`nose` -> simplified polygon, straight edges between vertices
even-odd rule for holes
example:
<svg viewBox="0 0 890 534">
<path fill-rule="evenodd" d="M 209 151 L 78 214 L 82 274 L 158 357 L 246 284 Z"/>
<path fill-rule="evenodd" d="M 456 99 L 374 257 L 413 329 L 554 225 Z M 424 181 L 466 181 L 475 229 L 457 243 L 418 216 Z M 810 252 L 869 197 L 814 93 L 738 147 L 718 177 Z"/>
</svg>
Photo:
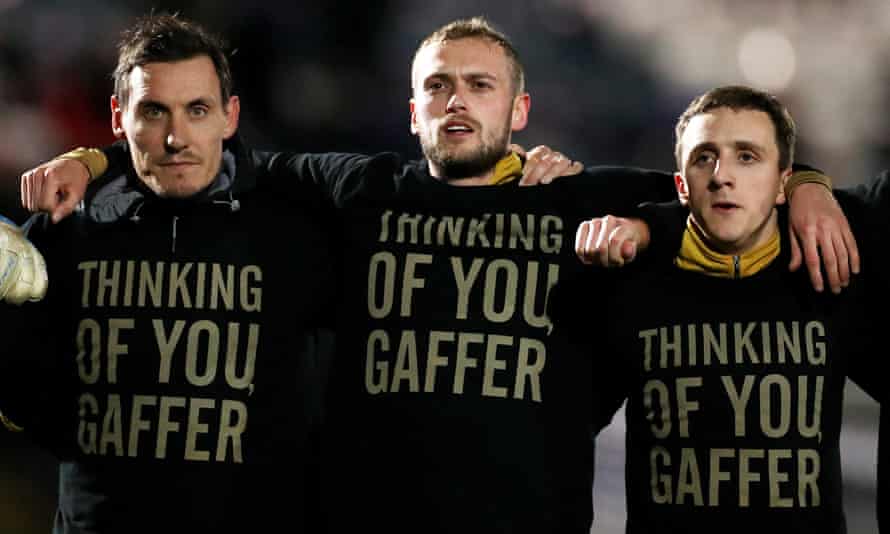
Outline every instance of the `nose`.
<svg viewBox="0 0 890 534">
<path fill-rule="evenodd" d="M 170 120 L 168 131 L 164 141 L 164 146 L 166 151 L 171 154 L 175 154 L 180 152 L 188 146 L 185 120 L 177 117 L 174 115 Z"/>
<path fill-rule="evenodd" d="M 733 184 L 734 182 L 730 169 L 730 166 L 723 163 L 721 159 L 717 159 L 714 164 L 714 168 L 712 174 L 711 181 L 714 187 L 720 187 Z"/>
<path fill-rule="evenodd" d="M 460 85 L 458 85 L 450 96 L 448 102 L 446 111 L 450 113 L 459 111 L 466 110 L 466 108 Z"/>
</svg>

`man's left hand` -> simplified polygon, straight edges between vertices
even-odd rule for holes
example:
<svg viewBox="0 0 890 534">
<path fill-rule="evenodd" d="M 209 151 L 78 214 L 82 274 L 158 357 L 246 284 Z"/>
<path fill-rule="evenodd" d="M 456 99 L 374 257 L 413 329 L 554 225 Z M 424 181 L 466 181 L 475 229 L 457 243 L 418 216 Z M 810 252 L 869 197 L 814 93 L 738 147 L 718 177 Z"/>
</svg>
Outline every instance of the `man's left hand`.
<svg viewBox="0 0 890 534">
<path fill-rule="evenodd" d="M 525 157 L 525 162 L 523 169 L 523 175 L 519 183 L 520 186 L 525 186 L 543 184 L 548 184 L 553 180 L 559 177 L 579 174 L 584 168 L 582 163 L 571 159 L 545 145 L 539 145 L 527 152 L 519 145 L 511 144 L 508 149 Z"/>
</svg>

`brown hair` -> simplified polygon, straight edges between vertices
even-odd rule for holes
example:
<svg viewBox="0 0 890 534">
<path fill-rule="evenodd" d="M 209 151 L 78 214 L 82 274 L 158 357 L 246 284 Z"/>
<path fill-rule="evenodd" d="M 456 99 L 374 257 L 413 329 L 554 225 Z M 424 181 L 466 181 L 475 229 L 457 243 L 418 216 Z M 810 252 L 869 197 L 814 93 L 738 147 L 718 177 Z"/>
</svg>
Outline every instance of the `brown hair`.
<svg viewBox="0 0 890 534">
<path fill-rule="evenodd" d="M 693 100 L 677 121 L 675 132 L 676 139 L 675 150 L 675 155 L 679 169 L 684 168 L 681 159 L 681 142 L 682 136 L 691 119 L 696 115 L 705 113 L 717 108 L 726 107 L 735 111 L 742 110 L 752 110 L 765 112 L 771 120 L 775 129 L 776 144 L 779 150 L 779 163 L 780 171 L 789 168 L 793 161 L 796 138 L 796 126 L 787 108 L 774 96 L 768 93 L 745 86 L 725 86 L 712 89 Z"/>
<path fill-rule="evenodd" d="M 136 67 L 155 62 L 173 62 L 205 55 L 212 60 L 220 82 L 220 88 L 223 105 L 227 102 L 233 91 L 233 79 L 225 50 L 226 44 L 221 38 L 211 33 L 198 24 L 180 17 L 175 14 L 152 14 L 141 18 L 131 27 L 122 32 L 118 47 L 118 63 L 113 74 L 115 95 L 122 105 L 126 104 L 129 93 L 129 74 Z"/>
</svg>

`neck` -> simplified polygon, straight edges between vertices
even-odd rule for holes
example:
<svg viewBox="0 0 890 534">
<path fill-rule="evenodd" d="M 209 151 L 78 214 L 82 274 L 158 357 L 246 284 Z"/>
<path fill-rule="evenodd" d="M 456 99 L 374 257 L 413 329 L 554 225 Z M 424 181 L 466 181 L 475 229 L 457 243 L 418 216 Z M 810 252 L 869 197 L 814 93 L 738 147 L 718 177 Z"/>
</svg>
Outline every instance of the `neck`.
<svg viewBox="0 0 890 534">
<path fill-rule="evenodd" d="M 768 218 L 751 234 L 744 239 L 734 242 L 721 242 L 714 239 L 706 233 L 693 217 L 690 217 L 692 226 L 701 239 L 704 245 L 714 252 L 721 254 L 733 256 L 739 256 L 744 255 L 759 248 L 769 241 L 778 231 L 777 213 L 774 209 Z"/>
<path fill-rule="evenodd" d="M 516 154 L 511 152 L 503 157 L 491 168 L 480 175 L 457 178 L 448 177 L 440 168 L 430 163 L 429 167 L 433 176 L 447 184 L 455 186 L 470 186 L 499 185 L 512 182 L 521 178 L 523 169 L 523 161 L 521 157 Z"/>
<path fill-rule="evenodd" d="M 441 166 L 428 162 L 429 171 L 432 176 L 444 183 L 455 186 L 477 186 L 490 184 L 495 172 L 494 168 L 489 169 L 485 173 L 474 176 L 457 178 L 448 177 Z"/>
</svg>

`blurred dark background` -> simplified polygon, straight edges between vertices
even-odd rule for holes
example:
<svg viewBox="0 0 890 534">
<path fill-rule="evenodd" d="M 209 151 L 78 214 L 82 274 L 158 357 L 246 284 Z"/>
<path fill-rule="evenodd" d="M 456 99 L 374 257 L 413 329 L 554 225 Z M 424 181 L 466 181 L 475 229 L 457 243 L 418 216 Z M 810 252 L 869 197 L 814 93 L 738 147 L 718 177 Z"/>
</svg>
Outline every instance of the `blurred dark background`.
<svg viewBox="0 0 890 534">
<path fill-rule="evenodd" d="M 350 0 L 238 2 L 231 0 L 164 2 L 121 0 L 0 0 L 0 212 L 20 221 L 25 216 L 18 204 L 18 177 L 24 170 L 75 146 L 105 145 L 112 141 L 108 101 L 118 33 L 138 16 L 151 10 L 180 12 L 225 35 L 232 46 L 236 88 L 242 103 L 241 133 L 255 146 L 306 151 L 371 152 L 393 150 L 420 157 L 417 141 L 409 133 L 410 62 L 418 42 L 433 29 L 456 18 L 483 14 L 513 39 L 525 64 L 532 101 L 530 126 L 514 139 L 528 147 L 545 143 L 587 164 L 613 163 L 672 169 L 673 123 L 692 98 L 712 86 L 740 82 L 776 92 L 792 110 L 801 131 L 797 159 L 824 169 L 841 185 L 864 182 L 888 162 L 890 54 L 890 12 L 884 0 L 671 0 L 540 0 L 419 2 L 392 0 L 365 3 Z M 29 447 L 22 437 L 0 431 L 0 534 L 48 533 L 57 484 L 52 458 Z M 874 458 L 877 408 L 854 388 L 848 396 L 844 440 L 847 505 L 851 534 L 874 533 Z M 622 428 L 616 422 L 600 439 L 596 502 L 599 518 L 593 532 L 604 534 L 623 532 Z"/>
</svg>

